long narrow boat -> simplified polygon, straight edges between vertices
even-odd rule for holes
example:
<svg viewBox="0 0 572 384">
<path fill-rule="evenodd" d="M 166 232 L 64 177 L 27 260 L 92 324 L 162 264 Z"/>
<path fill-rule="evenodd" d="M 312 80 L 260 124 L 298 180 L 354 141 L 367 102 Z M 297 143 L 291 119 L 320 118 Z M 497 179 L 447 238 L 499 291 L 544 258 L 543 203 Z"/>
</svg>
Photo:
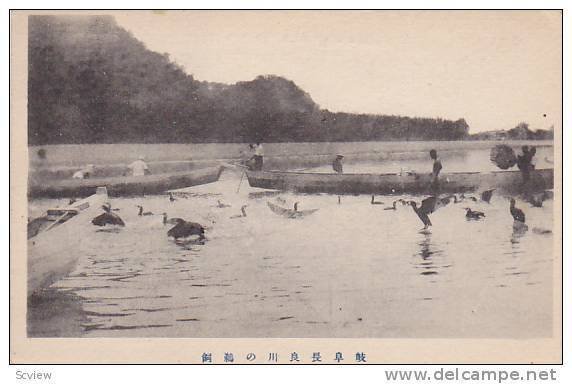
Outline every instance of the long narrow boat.
<svg viewBox="0 0 572 384">
<path fill-rule="evenodd" d="M 29 181 L 28 196 L 32 198 L 43 197 L 59 198 L 64 197 L 84 197 L 92 195 L 98 186 L 106 186 L 109 196 L 149 195 L 162 193 L 169 190 L 216 182 L 223 170 L 223 166 L 215 166 L 189 171 L 155 174 L 143 176 L 117 176 L 102 178 L 78 179 L 52 180 L 38 180 L 31 177 Z"/>
<path fill-rule="evenodd" d="M 392 173 L 378 174 L 341 174 L 273 171 L 246 171 L 247 176 L 250 186 L 268 189 L 286 190 L 305 193 L 360 194 L 380 194 L 427 193 L 431 188 L 431 174 L 396 174 Z M 465 192 L 493 188 L 511 193 L 518 193 L 525 190 L 534 191 L 552 189 L 554 174 L 553 169 L 537 169 L 530 174 L 530 180 L 524 186 L 522 175 L 519 171 L 467 172 L 444 173 L 439 176 L 439 191 L 448 193 Z"/>
<path fill-rule="evenodd" d="M 62 208 L 48 209 L 45 215 L 32 221 L 28 225 L 28 268 L 27 272 L 28 296 L 40 289 L 47 287 L 68 274 L 74 269 L 79 258 L 79 246 L 82 240 L 82 228 L 91 227 L 91 220 L 101 211 L 101 207 L 108 199 L 106 187 L 99 187 L 92 196 Z"/>
</svg>

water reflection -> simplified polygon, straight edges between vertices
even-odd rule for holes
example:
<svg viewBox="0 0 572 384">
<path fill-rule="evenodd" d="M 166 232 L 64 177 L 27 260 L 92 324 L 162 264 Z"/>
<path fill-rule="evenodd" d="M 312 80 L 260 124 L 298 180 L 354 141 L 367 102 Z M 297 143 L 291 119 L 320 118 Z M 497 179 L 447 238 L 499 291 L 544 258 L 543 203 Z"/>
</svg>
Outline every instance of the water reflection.
<svg viewBox="0 0 572 384">
<path fill-rule="evenodd" d="M 419 247 L 419 251 L 414 255 L 422 259 L 415 262 L 415 268 L 423 270 L 419 274 L 426 276 L 439 274 L 437 270 L 448 266 L 450 265 L 445 265 L 441 259 L 443 255 L 443 251 L 436 245 L 432 241 L 432 232 L 421 232 L 422 239 L 417 244 Z"/>
<path fill-rule="evenodd" d="M 510 240 L 513 245 L 513 249 L 519 249 L 519 247 L 515 246 L 520 243 L 522 236 L 523 238 L 528 231 L 528 227 L 526 224 L 515 221 L 513 225 L 513 229 Z"/>
</svg>

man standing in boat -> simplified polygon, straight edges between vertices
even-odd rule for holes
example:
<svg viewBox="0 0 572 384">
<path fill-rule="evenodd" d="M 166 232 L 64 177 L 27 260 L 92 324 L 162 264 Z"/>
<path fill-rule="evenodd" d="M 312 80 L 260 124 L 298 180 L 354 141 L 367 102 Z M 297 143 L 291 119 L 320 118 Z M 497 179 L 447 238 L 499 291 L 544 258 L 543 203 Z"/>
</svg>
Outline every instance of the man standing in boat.
<svg viewBox="0 0 572 384">
<path fill-rule="evenodd" d="M 431 149 L 429 153 L 431 158 L 433 161 L 433 169 L 431 175 L 431 192 L 435 193 L 436 195 L 439 191 L 439 179 L 438 177 L 442 169 L 442 164 L 440 160 L 437 155 L 437 151 L 435 149 Z"/>
<path fill-rule="evenodd" d="M 144 156 L 139 156 L 138 160 L 135 161 L 128 166 L 132 171 L 132 175 L 135 176 L 143 176 L 147 174 L 149 174 L 149 169 L 147 165 L 144 160 Z"/>
<path fill-rule="evenodd" d="M 254 163 L 254 170 L 259 171 L 261 171 L 263 167 L 263 156 L 264 156 L 262 144 L 259 142 L 257 142 L 254 149 L 254 157 L 253 155 Z"/>
<path fill-rule="evenodd" d="M 533 159 L 536 153 L 536 148 L 534 147 L 530 148 L 526 145 L 522 147 L 522 155 L 517 155 L 517 165 L 522 174 L 523 180 L 523 184 L 527 184 L 530 178 L 530 174 L 535 168 L 533 163 Z"/>
<path fill-rule="evenodd" d="M 344 157 L 343 155 L 337 155 L 335 159 L 332 164 L 332 167 L 335 172 L 339 174 L 342 174 L 343 172 L 343 168 L 342 161 Z"/>
</svg>

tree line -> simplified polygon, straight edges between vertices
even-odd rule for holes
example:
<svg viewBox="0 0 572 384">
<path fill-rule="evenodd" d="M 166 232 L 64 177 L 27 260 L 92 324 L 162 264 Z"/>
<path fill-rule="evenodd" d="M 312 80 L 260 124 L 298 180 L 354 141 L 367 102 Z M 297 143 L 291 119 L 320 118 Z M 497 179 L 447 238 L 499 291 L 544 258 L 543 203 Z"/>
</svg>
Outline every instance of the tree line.
<svg viewBox="0 0 572 384">
<path fill-rule="evenodd" d="M 408 140 L 460 140 L 468 137 L 469 126 L 463 118 L 455 121 L 443 119 L 333 112 L 320 108 L 309 95 L 290 80 L 274 75 L 259 76 L 253 80 L 229 85 L 197 80 L 167 56 L 149 50 L 129 32 L 117 25 L 112 16 L 29 16 L 29 32 L 28 125 L 30 145 L 74 143 L 143 143 L 264 142 Z"/>
</svg>

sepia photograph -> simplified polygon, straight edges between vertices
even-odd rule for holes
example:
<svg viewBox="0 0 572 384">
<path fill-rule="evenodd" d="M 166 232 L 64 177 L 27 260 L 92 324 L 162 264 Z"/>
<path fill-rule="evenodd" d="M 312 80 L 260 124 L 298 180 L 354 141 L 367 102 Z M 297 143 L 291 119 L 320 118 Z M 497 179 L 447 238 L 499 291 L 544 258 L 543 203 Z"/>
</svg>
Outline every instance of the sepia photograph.
<svg viewBox="0 0 572 384">
<path fill-rule="evenodd" d="M 397 10 L 346 11 L 195 10 L 195 11 L 15 11 L 11 15 L 11 359 L 42 362 L 23 352 L 36 344 L 78 341 L 80 346 L 121 340 L 279 340 L 281 360 L 271 361 L 264 347 L 252 360 L 198 348 L 188 360 L 195 363 L 342 363 L 340 354 L 305 355 L 287 344 L 295 339 L 336 340 L 343 363 L 384 363 L 384 353 L 374 343 L 397 340 L 404 345 L 393 362 L 405 361 L 416 348 L 409 342 L 455 341 L 459 347 L 481 342 L 506 343 L 521 352 L 502 361 L 556 363 L 561 360 L 562 230 L 562 12 L 560 10 Z M 489 361 L 484 347 L 459 362 Z"/>
</svg>

